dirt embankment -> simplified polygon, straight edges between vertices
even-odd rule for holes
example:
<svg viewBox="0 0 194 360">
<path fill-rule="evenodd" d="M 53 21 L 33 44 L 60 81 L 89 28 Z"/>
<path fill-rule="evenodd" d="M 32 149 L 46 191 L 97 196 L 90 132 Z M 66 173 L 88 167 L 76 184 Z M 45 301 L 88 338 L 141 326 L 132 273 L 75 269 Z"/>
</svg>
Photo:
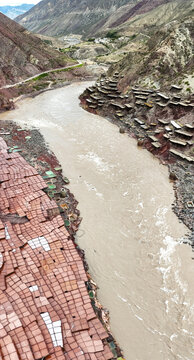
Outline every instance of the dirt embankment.
<svg viewBox="0 0 194 360">
<path fill-rule="evenodd" d="M 11 99 L 10 95 L 11 94 L 6 91 L 0 91 L 0 112 L 7 111 L 5 110 L 10 110 L 14 108 L 14 105 L 12 100 L 9 99 Z"/>
</svg>

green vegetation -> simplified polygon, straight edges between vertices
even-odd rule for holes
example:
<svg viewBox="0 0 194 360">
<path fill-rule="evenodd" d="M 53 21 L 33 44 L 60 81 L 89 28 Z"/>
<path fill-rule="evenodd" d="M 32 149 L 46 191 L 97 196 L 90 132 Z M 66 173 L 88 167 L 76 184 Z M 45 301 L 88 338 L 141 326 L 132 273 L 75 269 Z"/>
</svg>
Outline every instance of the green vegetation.
<svg viewBox="0 0 194 360">
<path fill-rule="evenodd" d="M 45 39 L 42 41 L 48 45 L 51 45 L 52 47 L 52 41 L 50 40 Z"/>
<path fill-rule="evenodd" d="M 59 48 L 59 50 L 61 53 L 65 53 L 70 51 L 71 49 L 71 47 L 67 47 L 69 48 Z"/>
<path fill-rule="evenodd" d="M 137 36 L 137 34 L 134 34 L 130 36 L 130 40 L 134 40 Z"/>
<path fill-rule="evenodd" d="M 33 89 L 37 91 L 45 89 L 47 86 L 48 88 L 48 83 L 47 82 L 45 83 L 38 84 L 33 86 Z"/>
<path fill-rule="evenodd" d="M 17 85 L 17 88 L 21 90 L 19 90 L 19 95 L 30 93 L 34 91 L 40 91 L 48 88 L 49 82 L 49 81 L 54 85 L 65 81 L 65 76 L 61 76 L 61 80 L 58 75 L 58 77 L 52 76 L 56 73 L 66 72 L 83 66 L 85 64 L 79 64 L 75 65 L 72 65 L 64 69 L 63 68 L 55 70 L 50 71 L 39 75 L 32 79 L 24 82 L 24 83 Z M 46 77 L 46 81 L 42 80 Z"/>
<path fill-rule="evenodd" d="M 114 40 L 118 39 L 119 37 L 118 31 L 116 30 L 112 30 L 108 31 L 108 33 L 106 35 L 106 37 L 111 39 Z"/>
<path fill-rule="evenodd" d="M 43 78 L 47 77 L 48 75 L 48 73 L 44 73 L 42 74 L 41 74 L 38 76 L 32 79 L 33 81 L 37 81 L 42 79 Z"/>
<path fill-rule="evenodd" d="M 55 70 L 51 72 L 52 74 L 55 73 L 64 72 L 72 70 L 76 68 L 82 67 L 84 64 L 81 63 L 81 64 L 71 66 L 64 69 L 61 69 Z"/>
</svg>

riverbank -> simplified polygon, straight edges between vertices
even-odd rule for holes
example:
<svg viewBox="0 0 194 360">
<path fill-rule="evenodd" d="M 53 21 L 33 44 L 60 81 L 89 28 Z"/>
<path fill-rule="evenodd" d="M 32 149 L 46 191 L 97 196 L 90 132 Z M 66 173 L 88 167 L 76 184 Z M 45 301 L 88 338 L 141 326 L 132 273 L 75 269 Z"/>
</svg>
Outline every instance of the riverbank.
<svg viewBox="0 0 194 360">
<path fill-rule="evenodd" d="M 91 64 L 85 63 L 80 63 L 62 68 L 49 70 L 49 71 L 38 74 L 28 79 L 26 79 L 15 84 L 5 86 L 0 89 L 0 113 L 6 111 L 15 109 L 15 105 L 17 101 L 27 97 L 33 97 L 37 96 L 43 92 L 66 86 L 74 82 L 80 81 L 95 80 L 101 74 L 105 71 L 105 66 L 93 63 Z"/>
<path fill-rule="evenodd" d="M 37 129 L 26 129 L 18 127 L 16 123 L 9 121 L 1 121 L 0 126 L 0 137 L 4 139 L 8 146 L 8 154 L 14 154 L 18 153 L 39 173 L 46 183 L 47 187 L 45 191 L 49 198 L 57 204 L 59 210 L 52 211 L 51 217 L 60 214 L 63 220 L 69 235 L 69 239 L 73 242 L 82 260 L 87 276 L 87 280 L 86 285 L 93 309 L 108 333 L 107 338 L 107 342 L 113 354 L 112 359 L 118 358 L 122 359 L 122 354 L 118 345 L 111 335 L 109 324 L 109 316 L 107 310 L 103 308 L 97 299 L 97 293 L 96 295 L 97 286 L 90 276 L 88 267 L 83 250 L 82 251 L 76 242 L 75 244 L 75 237 L 81 221 L 80 212 L 77 207 L 78 203 L 68 188 L 69 180 L 62 173 L 62 169 L 56 157 L 50 150 L 45 142 L 43 137 Z"/>
<path fill-rule="evenodd" d="M 103 118 L 84 111 L 79 105 L 78 97 L 87 88 L 93 84 L 82 82 L 44 93 L 34 98 L 27 98 L 18 102 L 16 110 L 4 113 L 0 118 L 11 119 L 21 127 L 27 129 L 37 127 L 60 162 L 65 176 L 71 180 L 68 187 L 79 202 L 78 208 L 83 218 L 76 236 L 76 242 L 85 252 L 91 275 L 98 286 L 98 299 L 110 312 L 110 323 L 111 331 L 121 346 L 127 360 L 133 358 L 162 360 L 164 353 L 166 358 L 173 359 L 174 353 L 189 357 L 191 350 L 192 325 L 187 319 L 192 316 L 193 291 L 191 257 L 191 248 L 182 244 L 187 228 L 177 220 L 171 206 L 174 199 L 173 189 L 168 179 L 167 169 L 148 153 L 137 147 L 136 141 L 125 134 L 120 134 L 115 126 Z"/>
<path fill-rule="evenodd" d="M 131 137 L 135 138 L 139 147 L 146 149 L 159 159 L 160 162 L 168 166 L 169 174 L 169 179 L 173 182 L 173 186 L 175 193 L 175 202 L 172 204 L 173 210 L 181 221 L 191 230 L 191 234 L 188 239 L 188 243 L 194 248 L 194 189 L 193 185 L 194 169 L 194 122 L 193 124 L 194 107 L 193 98 L 190 96 L 181 101 L 181 95 L 177 94 L 177 90 L 175 85 L 175 92 L 164 94 L 160 92 L 149 89 L 139 89 L 134 86 L 129 94 L 123 94 L 118 88 L 118 73 L 111 79 L 104 76 L 97 80 L 94 86 L 87 88 L 80 98 L 83 108 L 91 113 L 100 115 L 119 127 L 121 133 L 126 133 Z"/>
</svg>

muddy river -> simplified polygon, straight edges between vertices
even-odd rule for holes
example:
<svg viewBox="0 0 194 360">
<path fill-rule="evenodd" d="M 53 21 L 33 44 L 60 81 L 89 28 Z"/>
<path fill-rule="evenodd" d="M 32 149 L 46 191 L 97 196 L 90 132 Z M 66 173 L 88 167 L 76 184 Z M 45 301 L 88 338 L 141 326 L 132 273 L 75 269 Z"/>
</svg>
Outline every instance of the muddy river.
<svg viewBox="0 0 194 360">
<path fill-rule="evenodd" d="M 92 277 L 99 286 L 98 297 L 103 306 L 109 310 L 111 330 L 123 350 L 126 360 L 194 360 L 194 283 L 194 265 L 190 246 L 181 243 L 188 230 L 178 219 L 172 211 L 171 205 L 174 200 L 173 186 L 169 181 L 167 168 L 146 151 L 138 148 L 135 140 L 130 138 L 125 134 L 120 134 L 117 127 L 101 117 L 85 112 L 79 105 L 78 97 L 89 83 L 83 82 L 44 93 L 33 99 L 25 99 L 17 103 L 18 109 L 0 116 L 1 119 L 13 119 L 23 126 L 39 128 L 46 141 L 61 163 L 64 175 L 70 179 L 70 188 L 79 202 L 79 208 L 83 218 L 77 238 L 80 247 L 84 249 Z"/>
</svg>

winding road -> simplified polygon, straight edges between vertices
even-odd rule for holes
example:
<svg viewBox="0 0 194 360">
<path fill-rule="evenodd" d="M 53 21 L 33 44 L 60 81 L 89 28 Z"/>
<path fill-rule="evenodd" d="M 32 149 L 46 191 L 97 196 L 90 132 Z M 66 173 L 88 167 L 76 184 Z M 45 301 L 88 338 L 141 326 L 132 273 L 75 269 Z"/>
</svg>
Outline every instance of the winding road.
<svg viewBox="0 0 194 360">
<path fill-rule="evenodd" d="M 20 85 L 34 79 L 39 76 L 42 75 L 49 73 L 51 73 L 53 72 L 67 70 L 69 68 L 70 70 L 84 64 L 81 62 L 79 62 L 74 65 L 70 65 L 65 67 L 52 69 L 39 73 L 33 76 L 16 83 L 12 84 L 6 85 L 0 88 L 0 90 L 11 88 L 15 87 L 16 86 Z"/>
</svg>

